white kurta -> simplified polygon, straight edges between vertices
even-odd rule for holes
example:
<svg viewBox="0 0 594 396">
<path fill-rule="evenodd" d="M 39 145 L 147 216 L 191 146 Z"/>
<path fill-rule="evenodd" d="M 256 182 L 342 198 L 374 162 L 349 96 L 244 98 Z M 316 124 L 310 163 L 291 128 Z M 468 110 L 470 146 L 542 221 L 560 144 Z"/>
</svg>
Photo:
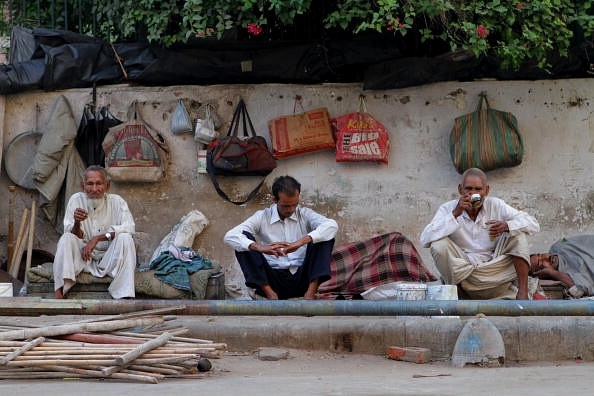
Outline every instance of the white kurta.
<svg viewBox="0 0 594 396">
<path fill-rule="evenodd" d="M 58 242 L 53 269 L 54 273 L 55 291 L 62 287 L 65 294 L 76 282 L 76 275 L 83 271 L 88 272 L 97 277 L 109 276 L 114 278 L 109 287 L 109 291 L 113 298 L 134 297 L 134 273 L 136 265 L 136 252 L 132 235 L 135 231 L 135 224 L 127 204 L 121 197 L 115 194 L 106 194 L 103 203 L 94 209 L 90 207 L 89 202 L 85 193 L 80 192 L 73 195 L 68 203 L 64 220 L 64 233 Z M 108 232 L 115 232 L 115 237 L 111 242 L 103 241 L 98 243 L 93 252 L 91 260 L 83 261 L 81 252 L 86 243 L 94 236 L 104 234 Z M 74 212 L 76 208 L 82 208 L 88 211 L 88 218 L 81 223 L 81 228 L 84 234 L 82 239 L 71 233 L 74 223 Z"/>
<path fill-rule="evenodd" d="M 508 223 L 509 234 L 513 236 L 523 232 L 530 235 L 539 231 L 539 225 L 535 218 L 527 213 L 516 209 L 507 204 L 501 199 L 487 196 L 475 221 L 465 212 L 457 218 L 451 214 L 459 200 L 453 200 L 442 204 L 432 220 L 421 233 L 420 242 L 423 247 L 430 247 L 432 242 L 448 237 L 465 252 L 473 266 L 478 266 L 493 259 L 496 242 L 489 239 L 487 221 L 492 220 L 504 221 Z"/>
<path fill-rule="evenodd" d="M 445 282 L 449 284 L 460 284 L 470 297 L 479 299 L 492 298 L 514 298 L 517 292 L 515 285 L 517 276 L 511 256 L 521 257 L 529 263 L 529 251 L 525 236 L 539 231 L 539 226 L 535 219 L 525 212 L 514 209 L 499 198 L 487 197 L 476 219 L 472 220 L 466 212 L 456 218 L 451 214 L 457 204 L 457 200 L 449 201 L 440 207 L 430 224 L 426 226 L 421 235 L 421 244 L 425 247 L 430 247 L 434 261 Z M 502 235 L 494 241 L 489 240 L 487 220 L 507 221 L 509 233 Z M 529 295 L 534 292 L 534 285 L 529 282 Z"/>
<path fill-rule="evenodd" d="M 311 237 L 313 243 L 328 241 L 335 238 L 338 228 L 336 221 L 328 218 L 308 208 L 299 205 L 291 216 L 283 220 L 279 216 L 276 203 L 267 208 L 256 212 L 242 223 L 228 231 L 224 237 L 224 242 L 237 251 L 249 251 L 249 245 L 254 242 L 242 233 L 246 231 L 253 235 L 258 243 L 267 244 L 278 242 L 287 242 L 291 243 L 307 235 Z M 271 268 L 278 269 L 289 269 L 301 266 L 305 257 L 307 246 L 303 246 L 285 256 L 264 255 Z"/>
</svg>

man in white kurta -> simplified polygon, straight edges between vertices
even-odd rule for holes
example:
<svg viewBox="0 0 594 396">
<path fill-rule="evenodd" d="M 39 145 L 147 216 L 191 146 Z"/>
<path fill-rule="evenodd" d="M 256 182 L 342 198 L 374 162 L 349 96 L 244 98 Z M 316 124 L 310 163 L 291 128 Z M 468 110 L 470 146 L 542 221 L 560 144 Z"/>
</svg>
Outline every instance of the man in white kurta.
<svg viewBox="0 0 594 396">
<path fill-rule="evenodd" d="M 470 298 L 477 299 L 508 298 L 527 299 L 533 290 L 528 289 L 530 255 L 526 236 L 539 231 L 539 225 L 534 217 L 523 211 L 517 210 L 498 198 L 487 196 L 489 192 L 485 174 L 480 169 L 472 168 L 464 172 L 462 184 L 458 186 L 460 198 L 442 204 L 431 221 L 422 232 L 420 240 L 423 247 L 430 247 L 434 261 L 446 284 L 459 285 Z M 481 198 L 478 204 L 471 204 L 472 194 L 479 194 Z"/>
<path fill-rule="evenodd" d="M 98 277 L 109 276 L 113 278 L 108 290 L 112 297 L 116 299 L 134 297 L 134 274 L 136 266 L 136 252 L 132 235 L 135 231 L 135 223 L 125 200 L 117 194 L 108 194 L 109 182 L 104 167 L 92 166 L 86 169 L 82 184 L 83 191 L 72 195 L 67 206 L 64 219 L 64 233 L 58 242 L 53 268 L 55 297 L 63 299 L 76 282 L 76 276 L 83 271 Z"/>
</svg>

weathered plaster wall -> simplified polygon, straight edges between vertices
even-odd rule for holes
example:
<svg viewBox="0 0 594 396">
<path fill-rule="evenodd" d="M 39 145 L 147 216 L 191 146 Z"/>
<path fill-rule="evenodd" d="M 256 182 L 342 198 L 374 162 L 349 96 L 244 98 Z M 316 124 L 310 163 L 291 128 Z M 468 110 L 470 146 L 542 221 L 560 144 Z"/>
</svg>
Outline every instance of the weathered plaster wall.
<svg viewBox="0 0 594 396">
<path fill-rule="evenodd" d="M 451 162 L 448 143 L 454 117 L 474 110 L 480 91 L 487 91 L 491 107 L 509 111 L 517 116 L 524 137 L 525 155 L 523 163 L 517 167 L 489 172 L 491 193 L 536 216 L 543 230 L 530 239 L 533 251 L 546 251 L 551 243 L 562 236 L 594 232 L 594 188 L 592 184 L 592 171 L 594 163 L 594 121 L 590 96 L 594 89 L 594 79 L 575 80 L 502 82 L 492 81 L 470 82 L 451 82 L 397 90 L 363 92 L 359 84 L 302 86 L 294 85 L 266 85 L 135 87 L 125 85 L 98 87 L 97 106 L 108 105 L 118 118 L 125 119 L 129 104 L 134 100 L 144 103 L 141 110 L 143 117 L 164 135 L 171 150 L 171 159 L 166 178 L 157 184 L 112 184 L 112 190 L 126 197 L 136 218 L 138 230 L 150 233 L 151 243 L 156 244 L 189 210 L 198 209 L 210 219 L 210 225 L 196 240 L 194 248 L 203 254 L 219 261 L 226 269 L 228 282 L 241 282 L 232 252 L 221 241 L 225 231 L 271 201 L 269 186 L 276 175 L 291 174 L 301 181 L 303 203 L 337 219 L 340 225 L 337 243 L 356 240 L 390 231 L 400 231 L 414 241 L 427 263 L 432 264 L 428 251 L 419 245 L 418 236 L 441 202 L 456 197 L 459 177 Z M 386 166 L 369 163 L 336 163 L 332 151 L 316 153 L 279 161 L 277 169 L 270 175 L 257 199 L 243 206 L 236 206 L 219 199 L 207 175 L 197 173 L 197 147 L 191 135 L 173 135 L 169 130 L 171 116 L 178 98 L 185 98 L 193 117 L 199 103 L 214 102 L 222 119 L 229 122 L 238 97 L 244 97 L 257 131 L 267 137 L 267 121 L 279 115 L 293 113 L 295 95 L 302 96 L 304 109 L 326 106 L 333 117 L 356 110 L 360 93 L 366 94 L 369 111 L 391 131 L 390 165 Z M 92 100 L 91 88 L 57 92 L 33 92 L 6 96 L 1 113 L 4 150 L 14 136 L 30 130 L 41 130 L 57 95 L 66 95 L 78 121 L 84 105 Z M 40 213 L 33 247 L 53 252 L 58 235 Z M 16 217 L 17 226 L 23 209 L 38 197 L 36 192 L 18 188 Z M 0 202 L 8 203 L 9 180 L 3 168 L 0 180 Z M 5 236 L 7 228 L 7 204 L 0 208 L 0 235 Z M 226 183 L 228 191 L 246 191 L 246 183 Z"/>
</svg>

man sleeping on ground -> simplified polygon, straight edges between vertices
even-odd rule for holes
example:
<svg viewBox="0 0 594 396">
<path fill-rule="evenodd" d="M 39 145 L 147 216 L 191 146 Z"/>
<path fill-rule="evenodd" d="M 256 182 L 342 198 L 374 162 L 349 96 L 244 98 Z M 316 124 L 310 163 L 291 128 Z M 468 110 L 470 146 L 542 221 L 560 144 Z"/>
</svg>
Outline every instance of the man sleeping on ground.
<svg viewBox="0 0 594 396">
<path fill-rule="evenodd" d="M 540 279 L 554 280 L 560 282 L 566 289 L 568 295 L 572 298 L 579 298 L 589 296 L 594 296 L 594 235 L 579 235 L 570 237 L 563 238 L 553 244 L 550 248 L 548 253 L 531 254 L 530 273 Z"/>
</svg>

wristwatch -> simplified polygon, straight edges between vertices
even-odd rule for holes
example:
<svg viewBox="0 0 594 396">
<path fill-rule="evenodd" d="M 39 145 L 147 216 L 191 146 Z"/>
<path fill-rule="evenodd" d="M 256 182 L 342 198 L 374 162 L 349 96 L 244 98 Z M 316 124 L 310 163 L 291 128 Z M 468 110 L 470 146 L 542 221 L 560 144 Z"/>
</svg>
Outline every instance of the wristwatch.
<svg viewBox="0 0 594 396">
<path fill-rule="evenodd" d="M 108 240 L 106 241 L 111 241 L 111 233 L 107 232 L 105 235 L 106 239 Z"/>
</svg>

